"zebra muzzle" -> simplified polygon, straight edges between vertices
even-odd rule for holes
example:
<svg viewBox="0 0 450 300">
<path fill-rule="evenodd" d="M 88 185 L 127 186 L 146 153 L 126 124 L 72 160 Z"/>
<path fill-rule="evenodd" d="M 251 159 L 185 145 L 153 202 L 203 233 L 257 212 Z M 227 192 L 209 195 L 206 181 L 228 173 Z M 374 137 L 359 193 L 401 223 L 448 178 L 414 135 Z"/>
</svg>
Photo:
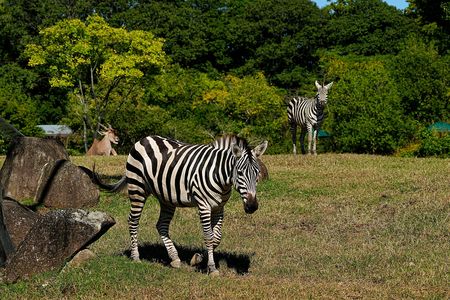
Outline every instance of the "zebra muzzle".
<svg viewBox="0 0 450 300">
<path fill-rule="evenodd" d="M 246 201 L 244 201 L 244 210 L 247 214 L 251 214 L 255 212 L 258 208 L 258 204 L 256 196 L 251 194 L 247 193 Z"/>
</svg>

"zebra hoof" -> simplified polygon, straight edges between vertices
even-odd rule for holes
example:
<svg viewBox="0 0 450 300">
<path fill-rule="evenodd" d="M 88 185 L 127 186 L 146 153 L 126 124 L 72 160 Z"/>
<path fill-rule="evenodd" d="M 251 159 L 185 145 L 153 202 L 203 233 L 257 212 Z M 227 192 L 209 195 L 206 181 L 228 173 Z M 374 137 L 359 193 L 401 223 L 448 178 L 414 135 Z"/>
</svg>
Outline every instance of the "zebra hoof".
<svg viewBox="0 0 450 300">
<path fill-rule="evenodd" d="M 190 264 L 191 266 L 195 266 L 200 264 L 203 260 L 203 255 L 198 253 L 195 253 L 191 259 Z"/>
<path fill-rule="evenodd" d="M 214 271 L 210 271 L 209 274 L 210 277 L 218 277 L 220 276 L 220 272 L 217 270 L 212 270 Z"/>
<path fill-rule="evenodd" d="M 171 267 L 175 268 L 179 268 L 181 267 L 181 263 L 180 259 L 175 259 L 177 260 L 174 260 L 170 263 Z"/>
</svg>

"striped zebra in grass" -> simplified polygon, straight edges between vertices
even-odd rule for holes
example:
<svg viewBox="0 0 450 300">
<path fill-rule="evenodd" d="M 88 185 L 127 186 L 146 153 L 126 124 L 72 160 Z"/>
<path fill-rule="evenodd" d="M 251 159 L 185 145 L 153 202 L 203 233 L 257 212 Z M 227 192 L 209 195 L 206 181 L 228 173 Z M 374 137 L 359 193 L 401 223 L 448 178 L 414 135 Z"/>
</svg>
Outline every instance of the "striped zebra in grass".
<svg viewBox="0 0 450 300">
<path fill-rule="evenodd" d="M 267 147 L 267 141 L 250 150 L 246 140 L 235 136 L 225 136 L 210 144 L 202 145 L 191 145 L 171 139 L 158 136 L 149 136 L 136 143 L 129 153 L 126 166 L 126 174 L 120 181 L 113 185 L 102 184 L 97 177 L 97 184 L 111 191 L 117 191 L 127 183 L 129 196 L 131 203 L 131 209 L 128 220 L 131 239 L 131 258 L 139 261 L 138 242 L 137 237 L 140 217 L 147 197 L 152 193 L 160 202 L 160 215 L 156 226 L 171 260 L 171 266 L 176 268 L 180 267 L 180 260 L 176 249 L 169 235 L 169 225 L 173 217 L 176 207 L 194 207 L 198 208 L 208 255 L 208 272 L 212 275 L 218 274 L 213 257 L 213 251 L 221 243 L 221 232 L 224 206 L 230 197 L 233 186 L 239 193 L 243 201 L 245 212 L 250 214 L 257 210 L 256 185 L 259 172 L 259 166 L 256 158 L 263 154 Z"/>
<path fill-rule="evenodd" d="M 317 95 L 313 98 L 297 97 L 293 97 L 288 104 L 288 119 L 292 136 L 293 149 L 293 153 L 296 154 L 296 145 L 297 125 L 301 126 L 300 141 L 302 153 L 305 154 L 304 143 L 304 137 L 308 131 L 308 154 L 317 154 L 316 149 L 317 135 L 324 118 L 324 109 L 327 103 L 328 90 L 332 87 L 333 81 L 327 85 L 321 85 L 315 80 L 315 84 L 318 90 Z"/>
</svg>

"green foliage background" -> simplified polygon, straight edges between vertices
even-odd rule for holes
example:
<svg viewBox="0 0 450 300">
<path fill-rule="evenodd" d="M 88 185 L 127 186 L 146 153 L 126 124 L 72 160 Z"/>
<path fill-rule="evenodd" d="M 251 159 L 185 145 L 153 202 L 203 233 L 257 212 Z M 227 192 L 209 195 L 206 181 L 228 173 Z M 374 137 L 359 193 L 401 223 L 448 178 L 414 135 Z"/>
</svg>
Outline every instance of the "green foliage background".
<svg viewBox="0 0 450 300">
<path fill-rule="evenodd" d="M 409 1 L 410 6 L 403 12 L 379 0 L 334 1 L 320 10 L 311 0 L 157 1 L 72 1 L 32 1 L 2 0 L 0 5 L 0 116 L 27 135 L 38 135 L 37 124 L 66 124 L 76 131 L 69 144 L 72 153 L 83 153 L 83 128 L 86 124 L 79 101 L 80 86 L 73 79 L 85 80 L 86 99 L 95 103 L 88 106 L 90 122 L 88 143 L 96 136 L 95 122 L 109 123 L 120 131 L 119 153 L 126 153 L 134 142 L 148 134 L 161 134 L 194 143 L 211 141 L 218 134 L 237 133 L 255 143 L 265 139 L 270 141 L 269 153 L 287 153 L 292 152 L 285 103 L 290 95 L 315 96 L 314 81 L 336 82 L 330 91 L 324 127 L 331 135 L 327 147 L 330 151 L 421 156 L 449 156 L 448 135 L 429 133 L 426 128 L 436 121 L 450 122 L 450 98 L 449 9 L 447 1 Z M 148 49 L 159 41 L 163 42 L 162 51 L 156 50 L 153 56 L 145 56 Z M 0 140 L 0 151 L 5 152 L 8 136 Z M 95 70 L 93 79 L 89 75 L 89 70 Z M 39 50 L 48 56 L 39 56 Z"/>
</svg>

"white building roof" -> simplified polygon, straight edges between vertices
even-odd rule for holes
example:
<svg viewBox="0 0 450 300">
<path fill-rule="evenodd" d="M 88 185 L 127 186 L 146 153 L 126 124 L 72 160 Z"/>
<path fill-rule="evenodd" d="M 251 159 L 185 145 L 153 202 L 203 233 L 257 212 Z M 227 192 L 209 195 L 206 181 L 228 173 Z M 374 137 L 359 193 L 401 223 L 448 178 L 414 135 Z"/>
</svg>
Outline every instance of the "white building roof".
<svg viewBox="0 0 450 300">
<path fill-rule="evenodd" d="M 41 128 L 47 136 L 60 136 L 65 137 L 71 135 L 73 132 L 71 128 L 66 125 L 37 125 L 37 127 Z"/>
</svg>

